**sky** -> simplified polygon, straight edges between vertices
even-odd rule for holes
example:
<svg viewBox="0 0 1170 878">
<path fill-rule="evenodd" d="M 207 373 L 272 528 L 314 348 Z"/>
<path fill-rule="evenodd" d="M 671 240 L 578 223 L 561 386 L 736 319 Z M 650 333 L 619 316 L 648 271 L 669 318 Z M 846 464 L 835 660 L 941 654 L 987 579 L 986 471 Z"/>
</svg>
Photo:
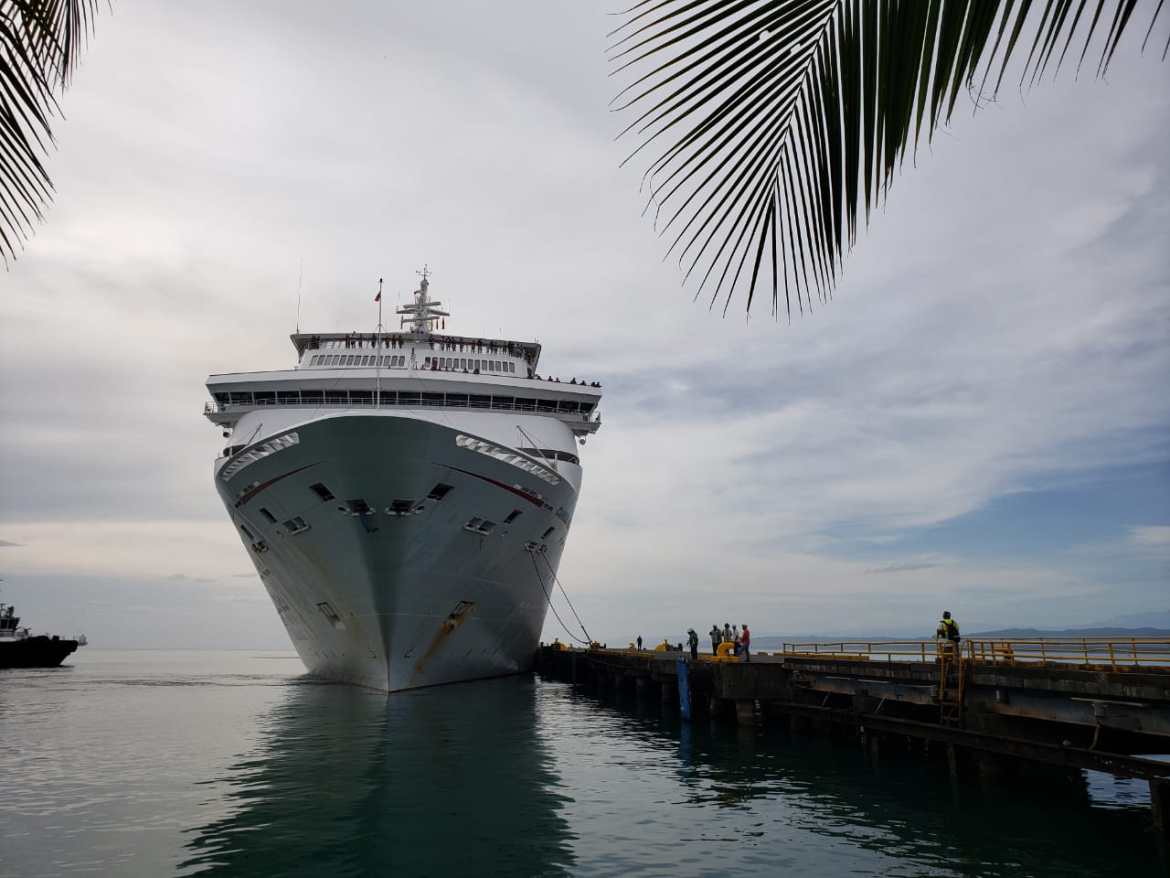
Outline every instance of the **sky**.
<svg viewBox="0 0 1170 878">
<path fill-rule="evenodd" d="M 433 270 L 432 293 L 452 307 L 451 331 L 540 340 L 543 372 L 603 382 L 602 428 L 582 450 L 585 481 L 559 574 L 591 634 L 612 643 L 748 621 L 757 634 L 930 635 L 944 606 L 969 630 L 1007 626 L 1059 627 L 1109 621 L 1170 626 L 1170 66 L 1126 37 L 1106 81 L 1064 73 L 1024 94 L 1010 87 L 977 114 L 961 111 L 899 175 L 847 262 L 833 300 L 789 321 L 734 300 L 725 316 L 694 300 L 642 212 L 637 169 L 619 167 L 634 142 L 614 138 L 625 124 L 607 106 L 617 87 L 604 57 L 611 10 L 597 2 L 340 4 L 278 2 L 165 4 L 121 0 L 101 15 L 55 130 L 55 203 L 0 287 L 0 591 L 36 630 L 85 631 L 95 646 L 285 648 L 290 643 L 211 485 L 220 432 L 201 416 L 208 373 L 292 367 L 299 286 L 306 331 L 373 331 L 377 278 L 386 277 L 388 298 L 408 294 L 423 262 Z M 550 614 L 545 638 L 564 635 Z"/>
</svg>

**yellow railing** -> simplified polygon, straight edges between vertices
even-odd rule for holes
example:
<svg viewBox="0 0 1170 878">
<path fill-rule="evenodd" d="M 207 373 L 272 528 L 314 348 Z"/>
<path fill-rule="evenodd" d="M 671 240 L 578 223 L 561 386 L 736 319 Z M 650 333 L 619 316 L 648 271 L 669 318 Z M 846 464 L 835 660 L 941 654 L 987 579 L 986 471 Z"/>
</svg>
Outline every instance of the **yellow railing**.
<svg viewBox="0 0 1170 878">
<path fill-rule="evenodd" d="M 1037 664 L 1043 666 L 1055 664 L 1123 670 L 1150 668 L 1170 668 L 1170 639 L 1144 638 L 1083 637 L 1027 639 L 979 638 L 961 640 L 960 647 L 967 661 L 998 665 Z M 866 661 L 936 661 L 950 646 L 948 641 L 933 639 L 900 641 L 825 641 L 783 644 L 781 655 L 797 657 L 819 657 Z"/>
<path fill-rule="evenodd" d="M 1047 665 L 1056 664 L 1124 670 L 1170 667 L 1170 639 L 1156 638 L 1075 637 L 1071 638 L 1015 639 L 974 639 L 963 642 L 966 657 L 974 661 L 1000 665 L 1033 664 Z"/>
</svg>

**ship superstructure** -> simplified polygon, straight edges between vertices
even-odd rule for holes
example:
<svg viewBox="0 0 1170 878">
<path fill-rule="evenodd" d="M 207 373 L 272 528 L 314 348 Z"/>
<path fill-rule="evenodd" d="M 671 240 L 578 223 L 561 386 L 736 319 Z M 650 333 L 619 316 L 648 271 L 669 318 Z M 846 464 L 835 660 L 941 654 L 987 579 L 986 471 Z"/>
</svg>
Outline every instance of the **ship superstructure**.
<svg viewBox="0 0 1170 878">
<path fill-rule="evenodd" d="M 206 384 L 214 400 L 204 412 L 228 440 L 214 466 L 215 486 L 303 662 L 318 675 L 390 691 L 516 672 L 530 666 L 581 485 L 579 442 L 599 428 L 600 384 L 543 378 L 537 371 L 541 348 L 537 343 L 446 334 L 442 303 L 430 299 L 426 270 L 411 302 L 397 311 L 401 326 L 394 332 L 292 334 L 298 360 L 294 369 L 211 375 Z"/>
</svg>

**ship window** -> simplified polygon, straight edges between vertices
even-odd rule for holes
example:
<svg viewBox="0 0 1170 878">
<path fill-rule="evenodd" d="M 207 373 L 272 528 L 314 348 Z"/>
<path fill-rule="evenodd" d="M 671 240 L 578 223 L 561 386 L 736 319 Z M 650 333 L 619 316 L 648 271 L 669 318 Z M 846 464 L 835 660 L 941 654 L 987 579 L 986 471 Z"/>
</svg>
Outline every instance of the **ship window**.
<svg viewBox="0 0 1170 878">
<path fill-rule="evenodd" d="M 327 502 L 333 500 L 335 495 L 329 490 L 327 486 L 322 483 L 315 483 L 309 486 L 310 490 L 314 492 L 322 502 Z"/>
<path fill-rule="evenodd" d="M 320 355 L 315 355 L 310 358 L 309 365 L 314 367 L 320 359 Z"/>
<path fill-rule="evenodd" d="M 290 534 L 298 533 L 308 529 L 308 523 L 300 516 L 296 516 L 282 523 L 285 528 Z"/>
<path fill-rule="evenodd" d="M 328 404 L 345 404 L 348 400 L 348 395 L 346 390 L 325 390 L 325 402 Z"/>
<path fill-rule="evenodd" d="M 564 412 L 578 412 L 578 403 L 574 401 L 561 401 L 558 406 L 559 411 Z"/>
<path fill-rule="evenodd" d="M 420 394 L 417 392 L 411 392 L 403 391 L 399 393 L 399 405 L 411 405 L 418 406 L 420 403 Z"/>
<path fill-rule="evenodd" d="M 414 507 L 414 503 L 412 500 L 398 499 L 394 499 L 388 509 L 389 513 L 397 515 L 405 515 L 410 513 Z"/>
<path fill-rule="evenodd" d="M 459 363 L 459 368 L 465 370 L 467 367 L 467 360 L 464 358 L 460 358 Z"/>
<path fill-rule="evenodd" d="M 453 490 L 453 486 L 442 483 L 437 483 L 431 490 L 428 495 L 428 498 L 437 501 L 443 500 L 448 493 Z"/>
<path fill-rule="evenodd" d="M 352 515 L 370 515 L 373 511 L 364 499 L 358 498 L 349 500 L 346 504 L 348 512 Z"/>
<path fill-rule="evenodd" d="M 465 524 L 464 529 L 472 531 L 477 531 L 482 522 L 482 519 L 478 517 L 473 517 Z"/>
<path fill-rule="evenodd" d="M 380 400 L 383 405 L 396 405 L 398 401 L 397 398 L 398 395 L 396 391 L 381 391 L 381 395 Z"/>
<path fill-rule="evenodd" d="M 514 408 L 514 401 L 513 397 L 505 396 L 492 396 L 492 409 L 499 409 L 510 410 Z"/>
<path fill-rule="evenodd" d="M 239 528 L 249 540 L 254 540 L 254 536 L 250 530 L 244 525 L 240 523 Z"/>
<path fill-rule="evenodd" d="M 491 397 L 484 395 L 471 395 L 469 398 L 469 406 L 473 408 L 490 408 L 491 402 Z"/>
<path fill-rule="evenodd" d="M 546 529 L 542 535 L 541 539 L 546 540 L 552 535 L 555 530 L 555 526 L 551 526 Z"/>
<path fill-rule="evenodd" d="M 276 523 L 276 519 L 274 515 L 267 509 L 262 507 L 259 511 L 262 516 L 270 523 Z"/>
<path fill-rule="evenodd" d="M 522 514 L 522 510 L 517 509 L 513 509 L 509 514 L 504 520 L 504 524 L 510 524 L 516 520 Z"/>
<path fill-rule="evenodd" d="M 299 403 L 300 399 L 299 391 L 280 391 L 277 393 L 279 404 L 286 405 L 295 405 Z"/>
<path fill-rule="evenodd" d="M 537 410 L 541 412 L 556 412 L 557 404 L 555 400 L 546 400 L 542 399 L 537 401 Z"/>
<path fill-rule="evenodd" d="M 536 402 L 534 399 L 526 398 L 516 398 L 516 409 L 526 411 L 534 411 L 536 407 Z"/>
<path fill-rule="evenodd" d="M 372 357 L 367 355 L 362 357 L 361 365 L 366 366 L 371 365 Z"/>
<path fill-rule="evenodd" d="M 592 411 L 594 407 L 594 403 L 588 402 L 582 402 L 579 407 L 582 414 L 587 414 Z"/>
<path fill-rule="evenodd" d="M 424 358 L 424 368 L 429 368 L 431 363 L 431 356 L 430 358 L 429 356 Z"/>
<path fill-rule="evenodd" d="M 432 406 L 442 406 L 444 403 L 444 395 L 440 393 L 422 393 L 422 404 Z"/>
<path fill-rule="evenodd" d="M 446 404 L 451 407 L 468 407 L 468 396 L 465 394 L 446 394 Z"/>
<path fill-rule="evenodd" d="M 355 404 L 368 405 L 372 405 L 373 399 L 373 391 L 365 390 L 351 390 L 349 393 L 351 402 Z"/>
<path fill-rule="evenodd" d="M 323 391 L 317 390 L 303 390 L 300 395 L 303 402 L 307 404 L 313 403 L 320 404 L 323 399 Z"/>
</svg>

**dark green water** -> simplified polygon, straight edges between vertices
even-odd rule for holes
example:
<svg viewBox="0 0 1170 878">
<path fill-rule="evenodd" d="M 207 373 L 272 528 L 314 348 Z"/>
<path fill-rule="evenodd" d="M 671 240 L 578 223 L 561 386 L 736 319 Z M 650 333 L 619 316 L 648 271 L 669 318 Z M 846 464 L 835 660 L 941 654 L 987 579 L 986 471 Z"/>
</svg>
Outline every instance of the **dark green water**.
<svg viewBox="0 0 1170 878">
<path fill-rule="evenodd" d="M 292 655 L 213 652 L 82 652 L 71 669 L 0 673 L 0 874 L 7 875 L 506 875 L 1165 875 L 1152 830 L 1144 785 L 1091 777 L 1085 786 L 1039 782 L 953 788 L 943 768 L 906 757 L 869 764 L 859 747 L 701 723 L 688 727 L 632 695 L 604 702 L 560 684 L 519 677 L 387 697 L 350 687 L 307 682 Z"/>
</svg>

